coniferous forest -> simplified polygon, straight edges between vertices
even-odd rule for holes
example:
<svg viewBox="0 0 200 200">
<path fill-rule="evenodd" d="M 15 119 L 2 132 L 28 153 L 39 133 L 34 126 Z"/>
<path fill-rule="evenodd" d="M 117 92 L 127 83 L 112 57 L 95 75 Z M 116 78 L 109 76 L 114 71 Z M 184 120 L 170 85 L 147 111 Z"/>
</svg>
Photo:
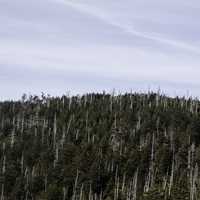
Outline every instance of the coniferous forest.
<svg viewBox="0 0 200 200">
<path fill-rule="evenodd" d="M 5 101 L 0 103 L 0 200 L 6 200 L 135 200 L 200 200 L 200 194 L 200 101 L 196 99 L 180 97 L 172 98 L 161 94 L 151 93 L 143 94 L 131 93 L 115 95 L 104 93 L 93 93 L 80 96 L 72 96 L 52 97 L 47 95 L 35 96 L 28 96 L 24 95 L 20 101 Z"/>
</svg>

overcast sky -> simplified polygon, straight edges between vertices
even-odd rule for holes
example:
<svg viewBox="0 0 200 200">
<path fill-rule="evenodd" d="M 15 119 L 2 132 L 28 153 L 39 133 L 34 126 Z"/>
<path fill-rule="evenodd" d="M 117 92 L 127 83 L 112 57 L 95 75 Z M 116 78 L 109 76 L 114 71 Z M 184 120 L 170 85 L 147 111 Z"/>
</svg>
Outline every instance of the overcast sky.
<svg viewBox="0 0 200 200">
<path fill-rule="evenodd" d="M 160 88 L 166 93 L 172 95 L 183 95 L 188 93 L 194 96 L 200 96 L 200 4 L 199 0 L 74 0 L 0 0 L 0 100 L 20 98 L 23 93 L 39 94 L 43 92 L 53 95 L 60 95 L 68 91 L 72 94 L 105 90 L 109 92 L 114 88 L 118 91 L 128 91 L 132 90 L 141 91 Z"/>
</svg>

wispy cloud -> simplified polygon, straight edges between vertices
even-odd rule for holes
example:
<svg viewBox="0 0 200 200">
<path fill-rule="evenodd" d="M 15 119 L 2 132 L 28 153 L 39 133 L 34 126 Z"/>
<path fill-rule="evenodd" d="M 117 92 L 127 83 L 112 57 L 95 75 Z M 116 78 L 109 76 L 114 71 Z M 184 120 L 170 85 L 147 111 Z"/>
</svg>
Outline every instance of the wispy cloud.
<svg viewBox="0 0 200 200">
<path fill-rule="evenodd" d="M 0 87 L 3 98 L 11 97 L 16 98 L 20 97 L 22 92 L 40 93 L 40 91 L 49 92 L 53 94 L 60 94 L 68 89 L 75 92 L 93 91 L 114 88 L 124 90 L 131 88 L 139 90 L 150 87 L 156 88 L 160 87 L 172 94 L 176 91 L 181 94 L 190 89 L 194 95 L 199 95 L 198 88 L 200 84 L 198 76 L 200 72 L 199 66 L 200 62 L 199 58 L 200 30 L 197 20 L 200 14 L 192 3 L 175 0 L 170 0 L 162 3 L 157 0 L 148 1 L 140 0 L 128 0 L 124 1 L 106 0 L 97 1 L 89 0 L 77 0 L 73 1 L 65 0 L 20 0 L 16 1 L 8 0 L 2 0 L 0 4 Z M 196 0 L 192 0 L 196 7 L 200 6 Z"/>
<path fill-rule="evenodd" d="M 101 10 L 102 9 L 95 9 L 97 8 L 93 6 L 88 4 L 82 3 L 77 3 L 77 1 L 67 0 L 58 0 L 61 2 L 81 12 L 83 12 L 98 18 L 111 25 L 119 28 L 123 31 L 129 33 L 134 37 L 136 36 L 141 37 L 144 39 L 153 40 L 157 42 L 173 46 L 177 48 L 178 48 L 193 52 L 193 53 L 200 54 L 200 50 L 199 46 L 195 46 L 178 40 L 174 40 L 169 38 L 167 38 L 158 33 L 142 32 L 137 30 L 133 28 L 133 24 L 132 26 L 128 25 L 125 23 L 120 23 L 112 17 L 112 13 L 111 15 L 109 15 Z"/>
</svg>

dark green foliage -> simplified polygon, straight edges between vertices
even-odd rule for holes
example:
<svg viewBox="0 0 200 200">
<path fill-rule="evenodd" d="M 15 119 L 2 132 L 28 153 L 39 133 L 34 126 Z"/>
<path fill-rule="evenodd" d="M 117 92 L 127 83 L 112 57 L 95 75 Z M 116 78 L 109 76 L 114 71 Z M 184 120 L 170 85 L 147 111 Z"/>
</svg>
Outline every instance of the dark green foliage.
<svg viewBox="0 0 200 200">
<path fill-rule="evenodd" d="M 33 200 L 132 200 L 198 200 L 200 196 L 199 166 L 200 162 L 200 102 L 197 100 L 181 98 L 169 98 L 163 95 L 153 93 L 141 94 L 110 95 L 105 93 L 97 94 L 92 93 L 81 96 L 73 96 L 53 97 L 42 95 L 41 97 L 24 95 L 21 101 L 9 101 L 0 103 L 0 199 Z"/>
<path fill-rule="evenodd" d="M 149 191 L 145 193 L 144 194 L 142 198 L 142 200 L 164 200 L 165 198 L 164 190 L 163 192 L 159 187 L 155 187 L 153 188 Z"/>
</svg>

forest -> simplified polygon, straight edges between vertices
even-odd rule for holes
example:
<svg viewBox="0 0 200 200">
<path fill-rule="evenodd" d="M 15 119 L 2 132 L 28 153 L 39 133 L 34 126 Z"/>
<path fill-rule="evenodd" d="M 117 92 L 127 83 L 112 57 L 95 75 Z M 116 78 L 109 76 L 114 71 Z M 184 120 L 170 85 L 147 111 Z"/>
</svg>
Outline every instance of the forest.
<svg viewBox="0 0 200 200">
<path fill-rule="evenodd" d="M 112 93 L 101 92 L 74 96 L 66 95 L 55 97 L 43 94 L 40 96 L 23 94 L 21 100 L 0 102 L 0 200 L 200 200 L 200 194 L 200 100 L 193 98 L 187 97 L 169 97 L 158 92 L 116 94 Z"/>
</svg>

